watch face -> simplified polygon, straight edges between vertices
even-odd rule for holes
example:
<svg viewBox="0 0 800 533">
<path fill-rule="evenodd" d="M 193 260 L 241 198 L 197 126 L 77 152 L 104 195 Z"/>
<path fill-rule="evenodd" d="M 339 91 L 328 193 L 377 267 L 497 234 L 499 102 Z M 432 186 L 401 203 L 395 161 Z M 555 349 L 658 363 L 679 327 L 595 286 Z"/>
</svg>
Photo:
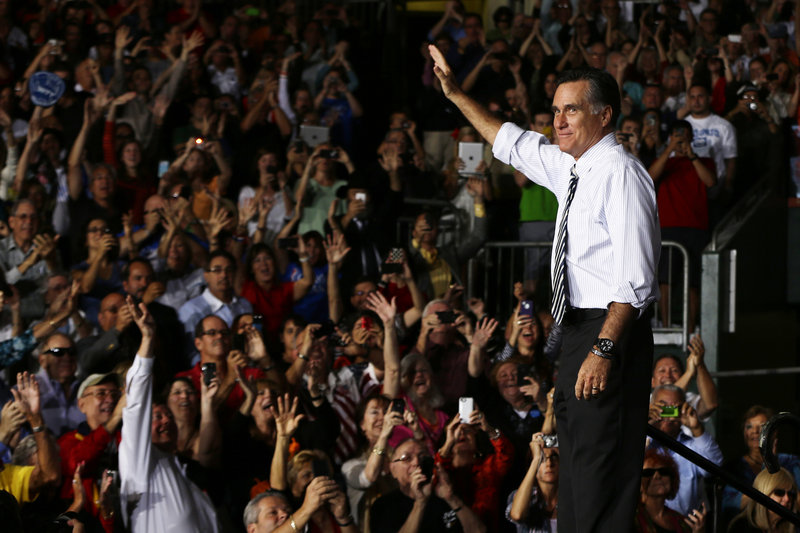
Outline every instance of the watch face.
<svg viewBox="0 0 800 533">
<path fill-rule="evenodd" d="M 597 345 L 600 350 L 604 352 L 610 353 L 615 350 L 615 346 L 614 342 L 609 339 L 597 339 Z"/>
</svg>

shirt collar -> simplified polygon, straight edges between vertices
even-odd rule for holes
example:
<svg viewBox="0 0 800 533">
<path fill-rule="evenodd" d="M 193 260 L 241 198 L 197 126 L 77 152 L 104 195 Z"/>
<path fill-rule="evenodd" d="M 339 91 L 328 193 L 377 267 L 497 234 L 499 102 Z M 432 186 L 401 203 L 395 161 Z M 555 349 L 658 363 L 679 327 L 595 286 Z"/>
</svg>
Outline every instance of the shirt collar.
<svg viewBox="0 0 800 533">
<path fill-rule="evenodd" d="M 608 158 L 608 150 L 614 149 L 619 146 L 612 131 L 603 137 L 596 143 L 589 148 L 575 163 L 575 170 L 580 178 L 591 175 L 591 170 L 594 165 L 600 163 Z"/>
<path fill-rule="evenodd" d="M 203 298 L 209 306 L 212 313 L 216 313 L 220 309 L 226 305 L 225 303 L 212 294 L 207 287 L 202 294 Z M 230 302 L 233 303 L 234 299 Z"/>
</svg>

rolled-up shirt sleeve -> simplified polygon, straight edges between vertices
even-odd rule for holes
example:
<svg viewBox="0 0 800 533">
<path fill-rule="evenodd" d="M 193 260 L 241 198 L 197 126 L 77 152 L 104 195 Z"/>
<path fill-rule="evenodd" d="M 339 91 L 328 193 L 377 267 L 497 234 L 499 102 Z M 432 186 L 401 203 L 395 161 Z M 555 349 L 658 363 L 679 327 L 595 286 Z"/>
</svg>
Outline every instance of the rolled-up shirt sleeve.
<svg viewBox="0 0 800 533">
<path fill-rule="evenodd" d="M 522 173 L 530 180 L 552 191 L 558 197 L 565 192 L 568 181 L 570 167 L 575 161 L 572 157 L 562 151 L 555 145 L 550 144 L 545 136 L 533 131 L 526 131 L 512 123 L 508 122 L 503 124 L 497 134 L 493 148 L 493 154 L 499 160 L 510 165 Z"/>
<path fill-rule="evenodd" d="M 654 189 L 650 177 L 643 171 L 637 172 L 635 167 L 627 167 L 620 170 L 615 179 L 608 180 L 606 189 L 605 212 L 613 256 L 612 282 L 610 298 L 611 302 L 626 303 L 642 311 L 654 301 L 657 295 L 653 290 L 653 281 L 656 277 L 660 253 L 660 236 L 660 230 Z"/>
</svg>

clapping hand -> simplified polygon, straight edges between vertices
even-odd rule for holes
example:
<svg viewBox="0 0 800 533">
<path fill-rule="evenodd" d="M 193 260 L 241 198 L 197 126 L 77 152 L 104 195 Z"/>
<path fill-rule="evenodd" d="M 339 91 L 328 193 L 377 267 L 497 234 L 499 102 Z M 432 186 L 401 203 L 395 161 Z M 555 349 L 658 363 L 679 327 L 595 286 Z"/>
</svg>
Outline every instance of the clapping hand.
<svg viewBox="0 0 800 533">
<path fill-rule="evenodd" d="M 15 403 L 28 420 L 40 414 L 40 392 L 37 377 L 27 372 L 17 373 L 17 388 L 11 390 Z"/>
<path fill-rule="evenodd" d="M 0 443 L 13 448 L 9 445 L 21 427 L 26 421 L 26 417 L 24 411 L 19 407 L 15 401 L 9 401 L 4 405 L 0 414 Z"/>
</svg>

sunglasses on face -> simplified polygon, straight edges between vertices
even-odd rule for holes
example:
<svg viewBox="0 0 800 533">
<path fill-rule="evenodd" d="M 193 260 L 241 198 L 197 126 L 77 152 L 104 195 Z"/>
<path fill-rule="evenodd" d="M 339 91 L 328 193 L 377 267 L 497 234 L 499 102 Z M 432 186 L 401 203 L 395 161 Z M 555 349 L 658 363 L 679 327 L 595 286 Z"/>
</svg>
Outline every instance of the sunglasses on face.
<svg viewBox="0 0 800 533">
<path fill-rule="evenodd" d="M 797 491 L 793 490 L 779 489 L 775 489 L 772 491 L 772 495 L 773 494 L 779 498 L 783 498 L 784 496 L 788 494 L 791 498 L 795 498 L 797 495 Z"/>
<path fill-rule="evenodd" d="M 71 347 L 65 348 L 59 348 L 55 347 L 47 350 L 45 353 L 50 354 L 56 357 L 61 357 L 65 355 L 69 355 L 71 356 L 75 354 L 75 348 Z"/>
<path fill-rule="evenodd" d="M 668 467 L 661 467 L 659 468 L 644 468 L 642 472 L 642 477 L 649 478 L 654 476 L 656 472 L 659 473 L 660 476 L 665 477 L 671 476 L 671 469 Z"/>
</svg>

